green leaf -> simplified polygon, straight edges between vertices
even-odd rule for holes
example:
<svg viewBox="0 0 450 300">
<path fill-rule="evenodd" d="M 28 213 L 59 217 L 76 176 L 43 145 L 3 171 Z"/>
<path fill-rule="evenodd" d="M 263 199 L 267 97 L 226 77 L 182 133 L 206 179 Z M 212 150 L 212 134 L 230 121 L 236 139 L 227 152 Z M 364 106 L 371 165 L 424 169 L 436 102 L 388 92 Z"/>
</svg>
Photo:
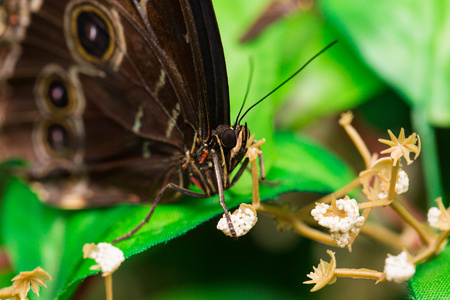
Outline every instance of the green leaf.
<svg viewBox="0 0 450 300">
<path fill-rule="evenodd" d="M 411 299 L 450 299 L 450 247 L 448 244 L 445 249 L 439 253 L 439 255 L 428 262 L 420 264 L 416 267 L 416 273 L 410 281 L 409 284 L 409 295 Z"/>
<path fill-rule="evenodd" d="M 1 231 L 5 246 L 17 271 L 33 269 L 38 266 L 44 268 L 53 278 L 47 289 L 43 289 L 41 299 L 55 299 L 58 295 L 62 295 L 60 299 L 66 299 L 73 290 L 73 285 L 77 284 L 85 277 L 96 272 L 88 270 L 95 262 L 82 259 L 82 246 L 86 243 L 93 242 L 110 241 L 134 228 L 145 217 L 149 209 L 148 205 L 139 206 L 123 205 L 111 208 L 77 211 L 65 211 L 52 208 L 41 204 L 33 193 L 21 181 L 13 180 L 5 194 L 2 205 Z M 267 180 L 279 182 L 275 187 L 261 186 L 261 199 L 274 199 L 281 193 L 292 191 L 330 192 L 350 182 L 354 178 L 351 170 L 331 153 L 304 138 L 288 133 L 277 133 L 274 138 L 274 146 L 277 150 L 273 166 L 267 175 Z M 159 206 L 152 217 L 151 221 L 130 238 L 116 245 L 124 251 L 126 258 L 141 252 L 159 243 L 164 242 L 183 234 L 222 212 L 217 196 L 208 199 L 184 198 L 178 202 Z M 229 209 L 243 202 L 251 202 L 251 187 L 242 192 L 240 186 L 226 192 L 225 196 Z M 69 294 L 63 294 L 69 288 Z"/>
<path fill-rule="evenodd" d="M 1 233 L 4 244 L 16 273 L 23 271 L 31 271 L 39 265 L 52 276 L 53 280 L 46 289 L 42 289 L 41 299 L 53 299 L 68 282 L 74 272 L 78 267 L 82 258 L 81 247 L 85 243 L 100 239 L 105 230 L 113 225 L 126 212 L 123 207 L 115 207 L 106 209 L 75 211 L 66 211 L 53 208 L 43 205 L 24 183 L 14 178 L 10 184 L 3 198 L 1 209 L 2 213 L 1 223 Z"/>
<path fill-rule="evenodd" d="M 450 33 L 450 2 L 438 0 L 402 0 L 396 1 L 382 0 L 378 1 L 322 0 L 321 4 L 325 17 L 339 29 L 355 47 L 356 51 L 373 70 L 398 92 L 417 110 L 423 110 L 429 122 L 436 126 L 450 126 L 450 53 L 448 43 L 448 37 Z"/>
<path fill-rule="evenodd" d="M 22 168 L 26 166 L 23 161 L 22 161 L 18 159 L 7 159 L 9 160 L 1 161 L 0 164 L 0 196 L 2 192 L 3 193 L 4 189 L 12 175 L 12 170 L 16 170 Z"/>
</svg>

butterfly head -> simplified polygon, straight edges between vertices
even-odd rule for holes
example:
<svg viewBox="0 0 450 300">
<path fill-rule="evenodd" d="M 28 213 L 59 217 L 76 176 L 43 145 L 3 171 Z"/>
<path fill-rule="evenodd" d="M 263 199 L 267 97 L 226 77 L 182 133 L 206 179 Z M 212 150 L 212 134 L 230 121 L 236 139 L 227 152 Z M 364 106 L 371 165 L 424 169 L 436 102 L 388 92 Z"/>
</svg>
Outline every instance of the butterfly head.
<svg viewBox="0 0 450 300">
<path fill-rule="evenodd" d="M 244 158 L 248 148 L 247 146 L 250 134 L 246 123 L 245 125 L 232 126 L 226 125 L 219 125 L 216 129 L 211 132 L 211 138 L 207 141 L 202 143 L 198 143 L 191 155 L 190 154 L 186 164 L 183 165 L 191 176 L 191 182 L 209 195 L 217 193 L 217 189 L 216 175 L 214 175 L 214 155 L 217 160 L 217 165 L 220 169 L 222 185 L 226 190 L 230 186 L 231 182 L 230 176 L 232 172 Z"/>
<path fill-rule="evenodd" d="M 250 134 L 248 129 L 247 124 L 243 125 L 237 125 L 232 127 L 225 125 L 219 125 L 215 132 L 218 140 L 217 145 L 219 149 L 219 156 L 222 151 L 224 156 L 222 157 L 229 172 L 233 171 L 236 167 L 243 159 L 247 151 L 247 142 L 249 138 Z"/>
</svg>

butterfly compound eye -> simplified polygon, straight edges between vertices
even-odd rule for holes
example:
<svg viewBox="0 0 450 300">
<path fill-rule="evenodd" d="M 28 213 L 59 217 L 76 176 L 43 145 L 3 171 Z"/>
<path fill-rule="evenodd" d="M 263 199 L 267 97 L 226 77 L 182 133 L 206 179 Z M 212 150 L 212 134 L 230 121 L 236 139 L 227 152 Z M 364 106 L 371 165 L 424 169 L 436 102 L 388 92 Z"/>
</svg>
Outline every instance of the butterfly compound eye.
<svg viewBox="0 0 450 300">
<path fill-rule="evenodd" d="M 235 147 L 237 140 L 235 131 L 231 129 L 226 129 L 222 134 L 222 144 L 226 147 L 230 148 Z"/>
</svg>

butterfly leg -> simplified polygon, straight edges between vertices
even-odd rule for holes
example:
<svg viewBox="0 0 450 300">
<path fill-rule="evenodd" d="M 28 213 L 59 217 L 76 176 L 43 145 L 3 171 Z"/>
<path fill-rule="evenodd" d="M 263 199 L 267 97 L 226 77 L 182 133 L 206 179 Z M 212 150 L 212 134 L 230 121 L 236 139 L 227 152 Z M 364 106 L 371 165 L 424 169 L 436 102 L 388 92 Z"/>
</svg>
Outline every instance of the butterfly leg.
<svg viewBox="0 0 450 300">
<path fill-rule="evenodd" d="M 260 168 L 260 172 L 259 183 L 266 186 L 272 186 L 270 187 L 276 186 L 280 184 L 280 181 L 270 181 L 266 180 L 265 166 L 264 162 L 263 153 L 259 153 L 261 154 L 258 154 L 258 159 Z M 241 167 L 238 172 L 233 179 L 231 184 L 230 187 L 232 186 L 238 181 L 245 169 L 251 172 L 251 168 L 247 168 L 249 160 L 247 158 L 243 163 Z"/>
<path fill-rule="evenodd" d="M 223 182 L 224 182 L 222 178 L 223 176 L 221 172 L 220 167 L 219 161 L 217 156 L 214 152 L 212 154 L 217 185 L 218 187 L 219 201 L 223 209 L 228 225 L 231 234 L 235 240 L 237 239 L 236 230 L 235 232 L 234 226 L 231 220 L 230 214 L 226 206 L 224 196 Z"/>
<path fill-rule="evenodd" d="M 205 194 L 192 191 L 185 188 L 179 186 L 173 183 L 169 183 L 161 189 L 157 196 L 152 204 L 151 208 L 146 217 L 132 230 L 126 234 L 120 237 L 113 240 L 112 242 L 113 244 L 120 241 L 124 240 L 130 237 L 140 229 L 144 225 L 149 221 L 162 197 L 166 189 L 170 188 L 185 195 L 198 198 L 208 198 L 209 196 Z"/>
<path fill-rule="evenodd" d="M 262 153 L 258 154 L 258 158 L 260 169 L 260 177 L 259 181 L 264 183 L 266 175 L 265 170 L 264 160 L 262 151 L 260 152 Z M 261 149 L 262 148 L 258 147 L 259 150 L 261 150 Z"/>
<path fill-rule="evenodd" d="M 198 198 L 206 198 L 210 197 L 209 195 L 192 191 L 185 188 L 179 186 L 173 183 L 168 183 L 165 187 L 161 189 L 154 201 L 150 210 L 146 217 L 132 230 L 126 234 L 112 241 L 113 244 L 120 241 L 124 240 L 130 237 L 140 229 L 144 225 L 149 221 L 161 199 L 166 189 L 170 188 L 185 195 Z M 230 231 L 233 237 L 237 239 L 235 230 L 231 220 L 230 214 L 226 206 L 224 198 L 224 193 L 222 176 L 220 170 L 219 166 L 219 162 L 216 154 L 213 154 L 213 159 L 216 178 L 217 186 L 218 186 L 219 200 L 225 214 Z"/>
<path fill-rule="evenodd" d="M 260 169 L 260 174 L 259 183 L 265 185 L 265 186 L 269 186 L 271 187 L 279 185 L 282 182 L 280 181 L 270 181 L 266 180 L 265 167 L 264 162 L 263 153 L 259 153 L 261 154 L 258 154 L 258 157 Z"/>
</svg>

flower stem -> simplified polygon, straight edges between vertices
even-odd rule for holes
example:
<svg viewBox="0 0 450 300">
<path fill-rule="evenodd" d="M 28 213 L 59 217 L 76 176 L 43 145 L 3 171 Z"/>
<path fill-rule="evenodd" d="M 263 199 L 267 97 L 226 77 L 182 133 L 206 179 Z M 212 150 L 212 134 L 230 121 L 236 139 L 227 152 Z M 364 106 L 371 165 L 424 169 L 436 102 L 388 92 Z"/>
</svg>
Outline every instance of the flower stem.
<svg viewBox="0 0 450 300">
<path fill-rule="evenodd" d="M 437 253 L 438 253 L 441 248 L 442 244 L 446 242 L 446 240 L 450 234 L 450 231 L 442 231 L 431 244 L 427 245 L 429 246 L 413 258 L 413 263 L 416 264 L 418 263 L 426 260 Z"/>
<path fill-rule="evenodd" d="M 393 165 L 391 173 L 391 177 L 390 182 L 387 199 L 391 201 L 390 207 L 407 223 L 415 229 L 426 244 L 430 245 L 436 237 L 433 231 L 427 226 L 417 220 L 402 204 L 395 196 L 395 190 L 399 169 L 399 161 L 397 164 Z"/>
<path fill-rule="evenodd" d="M 106 299 L 107 300 L 113 300 L 113 291 L 112 278 L 112 274 L 110 274 L 105 277 Z"/>
<path fill-rule="evenodd" d="M 394 198 L 390 206 L 402 219 L 416 230 L 420 236 L 423 241 L 428 245 L 430 245 L 436 239 L 436 235 L 429 227 L 424 224 L 420 222 L 407 210 L 397 198 Z"/>
<path fill-rule="evenodd" d="M 338 190 L 333 193 L 324 196 L 313 203 L 310 204 L 306 206 L 299 210 L 296 214 L 298 217 L 302 217 L 306 215 L 310 215 L 311 210 L 315 207 L 316 203 L 331 203 L 331 202 L 333 198 L 337 199 L 341 198 L 360 185 L 359 177 L 356 177 L 355 179 L 345 186 Z"/>
<path fill-rule="evenodd" d="M 399 166 L 400 166 L 399 162 L 397 160 L 397 164 L 393 165 L 391 172 L 391 174 L 389 188 L 388 192 L 387 199 L 388 200 L 392 201 L 394 199 L 395 195 L 395 191 L 397 180 L 399 170 Z"/>
<path fill-rule="evenodd" d="M 318 230 L 312 228 L 305 224 L 302 219 L 295 215 L 297 214 L 276 206 L 269 205 L 265 203 L 261 203 L 257 210 L 259 212 L 274 216 L 282 222 L 287 224 L 298 233 L 303 236 L 324 244 L 329 245 L 336 246 L 336 243 L 332 241 L 330 235 Z"/>
<path fill-rule="evenodd" d="M 370 279 L 374 279 L 378 281 L 376 282 L 380 282 L 385 281 L 385 274 L 382 272 L 377 271 L 363 268 L 359 269 L 358 269 L 336 268 L 334 274 L 335 272 L 335 276 L 340 277 L 348 277 L 357 278 Z"/>
<path fill-rule="evenodd" d="M 300 234 L 308 238 L 327 245 L 336 246 L 336 244 L 331 238 L 329 234 L 326 234 L 318 230 L 312 228 L 306 225 L 306 224 L 295 218 L 292 223 L 292 227 Z"/>
<path fill-rule="evenodd" d="M 358 203 L 358 207 L 360 210 L 365 209 L 377 207 L 382 207 L 387 206 L 392 202 L 388 200 L 375 200 L 373 201 L 366 202 L 360 203 Z"/>
<path fill-rule="evenodd" d="M 258 173 L 257 164 L 256 160 L 251 160 L 251 164 L 252 184 L 252 206 L 256 209 L 258 209 L 260 205 L 259 186 L 259 178 Z"/>
<path fill-rule="evenodd" d="M 371 164 L 371 161 L 372 157 L 366 145 L 361 137 L 354 127 L 352 126 L 350 122 L 341 122 L 340 120 L 340 125 L 344 128 L 348 135 L 352 140 L 357 149 L 361 155 L 364 161 L 366 168 L 369 169 Z M 343 118 L 340 119 L 343 120 Z"/>
<path fill-rule="evenodd" d="M 12 286 L 8 286 L 10 287 L 7 287 L 0 289 L 0 299 L 11 299 L 9 298 L 16 299 L 14 298 L 13 297 L 13 290 Z"/>
<path fill-rule="evenodd" d="M 366 222 L 362 228 L 360 233 L 371 238 L 372 239 L 380 242 L 393 248 L 401 252 L 404 248 L 401 241 L 400 235 L 384 227 L 373 222 Z"/>
</svg>

